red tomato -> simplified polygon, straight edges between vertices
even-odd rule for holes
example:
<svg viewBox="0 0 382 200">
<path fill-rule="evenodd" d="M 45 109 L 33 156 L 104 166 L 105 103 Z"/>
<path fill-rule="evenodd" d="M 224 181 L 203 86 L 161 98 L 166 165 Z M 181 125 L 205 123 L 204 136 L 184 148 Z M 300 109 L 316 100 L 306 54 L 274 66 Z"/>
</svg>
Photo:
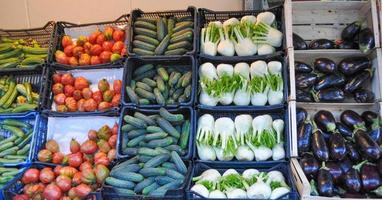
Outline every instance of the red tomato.
<svg viewBox="0 0 382 200">
<path fill-rule="evenodd" d="M 80 151 L 80 144 L 73 138 L 72 137 L 70 144 L 70 149 L 71 153 L 76 153 Z"/>
<path fill-rule="evenodd" d="M 60 175 L 60 171 L 62 167 L 61 165 L 57 165 L 54 169 L 54 172 L 56 176 L 59 176 Z"/>
<path fill-rule="evenodd" d="M 21 180 L 23 184 L 35 183 L 39 181 L 40 170 L 39 172 L 39 170 L 34 168 L 29 168 L 31 169 L 26 170 Z"/>
<path fill-rule="evenodd" d="M 53 82 L 56 83 L 61 83 L 61 80 L 62 74 L 61 74 L 56 73 L 52 75 Z"/>
<path fill-rule="evenodd" d="M 101 111 L 105 111 L 109 110 L 112 106 L 112 104 L 108 102 L 100 102 L 98 106 L 98 110 Z"/>
<path fill-rule="evenodd" d="M 77 76 L 74 82 L 74 85 L 75 89 L 80 90 L 85 89 L 83 88 L 88 88 L 89 86 L 89 82 L 85 77 L 81 76 L 78 77 Z"/>
<path fill-rule="evenodd" d="M 57 164 L 61 164 L 64 158 L 64 157 L 63 153 L 59 152 L 57 152 L 53 154 L 52 159 L 52 163 Z"/>
<path fill-rule="evenodd" d="M 113 83 L 113 89 L 116 94 L 121 94 L 122 88 L 122 81 L 120 80 L 114 80 Z"/>
<path fill-rule="evenodd" d="M 112 99 L 111 102 L 112 106 L 117 107 L 119 106 L 121 97 L 121 94 L 115 94 Z"/>
<path fill-rule="evenodd" d="M 73 48 L 73 56 L 77 58 L 80 58 L 81 54 L 85 53 L 84 52 L 84 48 L 80 46 L 77 46 Z"/>
<path fill-rule="evenodd" d="M 52 139 L 48 140 L 45 144 L 45 148 L 51 152 L 53 153 L 58 152 L 59 152 L 59 146 L 57 142 L 55 140 Z"/>
<path fill-rule="evenodd" d="M 83 112 L 85 112 L 85 106 L 84 108 L 85 102 L 87 100 L 83 99 L 80 99 L 80 101 L 79 99 L 77 103 L 78 111 Z"/>
<path fill-rule="evenodd" d="M 54 102 L 58 105 L 63 105 L 65 104 L 65 100 L 66 98 L 65 94 L 61 93 L 54 96 Z"/>
<path fill-rule="evenodd" d="M 127 55 L 127 50 L 125 46 L 122 50 L 120 55 L 122 56 Z"/>
<path fill-rule="evenodd" d="M 67 107 L 69 112 L 76 112 L 78 109 L 77 105 L 77 101 L 72 97 L 67 97 L 65 100 L 65 104 Z"/>
<path fill-rule="evenodd" d="M 61 168 L 60 171 L 60 175 L 69 176 L 67 177 L 73 178 L 71 177 L 75 176 L 73 175 L 79 171 L 75 168 L 70 166 L 65 166 Z"/>
<path fill-rule="evenodd" d="M 73 85 L 74 81 L 74 76 L 73 78 L 72 74 L 68 73 L 66 73 L 62 75 L 61 78 L 61 83 L 64 85 Z"/>
<path fill-rule="evenodd" d="M 52 152 L 46 149 L 42 149 L 44 150 L 40 150 L 38 153 L 38 160 L 42 162 L 51 162 L 52 158 Z"/>
<path fill-rule="evenodd" d="M 97 150 L 98 148 L 96 142 L 95 142 L 92 140 L 86 140 L 81 146 L 81 152 L 87 154 L 94 154 Z"/>
<path fill-rule="evenodd" d="M 74 90 L 73 95 L 73 96 L 76 101 L 80 101 L 78 100 L 82 99 L 82 94 L 80 90 Z"/>
<path fill-rule="evenodd" d="M 81 54 L 81 55 L 79 59 L 79 65 L 82 66 L 90 65 L 90 55 L 85 53 Z"/>
<path fill-rule="evenodd" d="M 72 181 L 69 177 L 63 176 L 61 175 L 56 178 L 56 183 L 59 188 L 64 192 L 69 191 L 71 187 Z"/>
<path fill-rule="evenodd" d="M 78 59 L 75 57 L 70 57 L 68 63 L 69 61 L 69 65 L 74 66 L 78 66 L 79 62 L 78 64 Z"/>
<path fill-rule="evenodd" d="M 84 99 L 90 99 L 92 96 L 92 90 L 91 92 L 90 88 L 84 88 L 82 91 L 82 95 Z"/>
<path fill-rule="evenodd" d="M 101 92 L 102 91 L 97 91 L 93 92 L 92 98 L 96 101 L 97 105 L 98 104 L 103 101 L 103 96 Z"/>
<path fill-rule="evenodd" d="M 72 57 L 73 55 L 73 51 L 74 45 L 69 45 L 64 48 L 64 53 L 67 55 L 65 56 Z"/>
<path fill-rule="evenodd" d="M 106 39 L 104 35 L 103 34 L 99 34 L 97 37 L 96 42 L 97 44 L 102 45 L 103 43 Z"/>
<path fill-rule="evenodd" d="M 97 140 L 97 132 L 94 130 L 89 130 L 88 132 L 88 136 L 89 140 L 93 140 L 93 141 Z"/>
<path fill-rule="evenodd" d="M 14 196 L 12 200 L 29 200 L 30 198 L 28 195 L 24 194 L 20 194 L 15 196 Z"/>
<path fill-rule="evenodd" d="M 118 133 L 118 123 L 115 123 L 112 128 L 111 131 L 113 135 L 117 135 Z"/>
<path fill-rule="evenodd" d="M 44 190 L 43 193 L 43 198 L 46 200 L 59 200 L 62 196 L 62 192 L 60 188 L 54 183 L 50 183 L 52 184 L 47 185 Z"/>
<path fill-rule="evenodd" d="M 73 186 L 77 186 L 77 185 L 81 184 L 82 174 L 81 172 L 76 172 L 73 177 L 72 180 L 72 184 Z M 70 194 L 70 191 L 69 192 Z"/>
<path fill-rule="evenodd" d="M 73 44 L 72 38 L 70 36 L 66 35 L 64 36 L 63 37 L 61 41 L 62 47 L 64 48 L 68 46 Z"/>
<path fill-rule="evenodd" d="M 76 152 L 78 153 L 70 154 L 68 160 L 69 166 L 75 167 L 76 168 L 80 166 L 83 161 L 82 157 L 82 153 L 80 152 Z"/>
<path fill-rule="evenodd" d="M 109 26 L 107 26 L 106 28 L 105 26 L 104 33 L 105 37 L 107 40 L 111 40 L 113 38 L 113 34 L 114 30 L 113 27 Z"/>
<path fill-rule="evenodd" d="M 97 42 L 97 37 L 102 33 L 98 30 L 96 30 L 96 31 L 92 33 L 89 37 L 89 42 L 92 44 L 96 44 Z"/>
<path fill-rule="evenodd" d="M 92 164 L 88 161 L 86 161 L 81 164 L 79 169 L 81 170 L 79 171 L 84 171 L 86 169 L 92 169 Z"/>
<path fill-rule="evenodd" d="M 96 56 L 98 56 L 103 50 L 102 46 L 98 44 L 96 44 L 92 46 L 90 50 L 91 55 Z"/>
<path fill-rule="evenodd" d="M 113 32 L 113 39 L 116 41 L 124 41 L 125 37 L 125 32 L 123 30 L 117 29 Z"/>
<path fill-rule="evenodd" d="M 55 83 L 52 87 L 52 91 L 54 95 L 56 95 L 62 93 L 63 93 L 64 89 L 64 86 L 60 83 Z"/>
<path fill-rule="evenodd" d="M 70 97 L 73 96 L 73 93 L 75 89 L 72 85 L 65 85 L 64 89 L 64 93 L 66 97 Z"/>
<path fill-rule="evenodd" d="M 114 43 L 112 50 L 113 53 L 117 53 L 120 54 L 122 50 L 125 46 L 123 42 L 122 41 L 118 41 Z"/>
<path fill-rule="evenodd" d="M 99 56 L 91 56 L 90 64 L 92 65 L 96 65 L 101 64 L 101 60 L 100 60 Z"/>
<path fill-rule="evenodd" d="M 112 46 L 113 48 L 114 42 L 112 41 L 105 41 L 102 45 L 103 50 L 106 51 L 112 51 Z"/>
<path fill-rule="evenodd" d="M 55 52 L 55 58 L 58 63 L 63 64 L 69 64 L 69 59 L 64 52 L 58 50 L 58 51 Z"/>
<path fill-rule="evenodd" d="M 99 55 L 102 63 L 108 63 L 112 60 L 111 59 L 112 52 L 108 51 L 104 51 Z"/>
<path fill-rule="evenodd" d="M 42 183 L 46 184 L 50 183 L 55 179 L 55 175 L 53 171 L 50 169 L 44 169 L 40 171 L 39 179 Z"/>
<path fill-rule="evenodd" d="M 114 160 L 116 157 L 116 150 L 114 149 L 112 149 L 108 152 L 107 157 L 109 160 L 110 161 Z"/>
<path fill-rule="evenodd" d="M 114 134 L 109 138 L 108 143 L 112 148 L 115 148 L 117 139 L 117 135 Z"/>
<path fill-rule="evenodd" d="M 81 184 L 77 186 L 76 186 L 74 190 L 75 190 L 76 195 L 81 198 L 85 197 L 91 192 L 91 188 L 87 185 L 85 184 Z"/>
</svg>

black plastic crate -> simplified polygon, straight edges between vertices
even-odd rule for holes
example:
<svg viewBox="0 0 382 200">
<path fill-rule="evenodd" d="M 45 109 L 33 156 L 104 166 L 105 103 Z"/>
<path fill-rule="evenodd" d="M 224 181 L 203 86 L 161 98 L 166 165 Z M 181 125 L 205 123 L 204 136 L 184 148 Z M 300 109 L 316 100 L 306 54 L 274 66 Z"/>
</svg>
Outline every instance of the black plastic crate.
<svg viewBox="0 0 382 200">
<path fill-rule="evenodd" d="M 259 164 L 255 163 L 249 164 L 245 164 L 236 162 L 232 162 L 228 164 L 216 164 L 218 163 L 213 164 L 209 163 L 210 164 L 195 162 L 190 178 L 188 180 L 187 191 L 186 189 L 187 200 L 202 199 L 215 200 L 219 200 L 214 198 L 205 198 L 201 196 L 190 190 L 194 184 L 192 180 L 193 177 L 196 177 L 206 170 L 211 169 L 216 169 L 222 174 L 229 169 L 234 169 L 241 173 L 245 170 L 251 168 L 256 169 L 262 172 L 268 172 L 274 170 L 278 170 L 284 175 L 286 182 L 291 189 L 289 193 L 282 196 L 282 197 L 278 198 L 279 200 L 283 199 L 288 200 L 294 200 L 298 199 L 297 196 L 297 192 L 294 183 L 292 179 L 292 174 L 289 163 L 275 164 Z M 232 200 L 243 200 L 236 198 Z"/>
<path fill-rule="evenodd" d="M 150 115 L 151 114 L 157 114 L 159 113 L 159 109 L 142 109 L 130 106 L 125 106 L 122 110 L 120 114 L 119 121 L 119 126 L 117 144 L 116 150 L 117 152 L 117 157 L 118 159 L 122 158 L 126 158 L 133 157 L 133 155 L 127 155 L 122 153 L 121 144 L 122 146 L 122 133 L 121 128 L 125 123 L 123 118 L 125 115 L 129 115 L 133 116 L 134 112 L 138 111 L 139 112 Z M 178 108 L 171 108 L 167 109 L 170 113 L 181 114 L 185 115 L 185 119 L 188 119 L 190 122 L 190 131 L 188 143 L 188 150 L 186 155 L 182 156 L 179 156 L 184 160 L 191 160 L 193 151 L 194 141 L 193 136 L 194 138 L 194 122 L 195 124 L 194 110 L 190 107 L 186 106 L 182 106 Z"/>
<path fill-rule="evenodd" d="M 216 68 L 217 65 L 222 63 L 235 65 L 240 62 L 244 62 L 250 65 L 254 61 L 262 60 L 266 62 L 274 61 L 278 61 L 282 63 L 283 90 L 283 103 L 274 105 L 256 106 L 251 105 L 246 106 L 228 105 L 221 105 L 220 103 L 215 106 L 211 106 L 203 105 L 199 103 L 199 95 L 201 91 L 199 82 L 200 80 L 199 74 L 197 71 L 197 86 L 198 90 L 195 95 L 195 102 L 198 108 L 209 109 L 236 109 L 255 110 L 278 109 L 284 108 L 287 103 L 288 99 L 289 77 L 289 70 L 288 61 L 283 52 L 279 52 L 275 54 L 259 57 L 248 57 L 244 58 L 238 57 L 233 58 L 230 60 L 219 60 L 198 56 L 196 63 L 198 72 L 199 70 L 199 66 L 207 62 L 211 62 Z"/>
<path fill-rule="evenodd" d="M 191 95 L 188 101 L 182 103 L 178 103 L 170 105 L 164 105 L 164 107 L 172 108 L 182 106 L 191 106 L 193 105 L 196 92 L 195 88 L 197 88 L 197 84 L 196 80 L 198 75 L 197 74 L 195 62 L 194 57 L 190 56 L 179 56 L 181 57 L 158 58 L 128 58 L 127 60 L 125 69 L 123 77 L 124 78 L 123 82 L 123 86 L 122 97 L 123 105 L 136 106 L 140 108 L 159 108 L 163 106 L 158 104 L 141 105 L 137 105 L 130 100 L 125 90 L 126 86 L 130 86 L 130 83 L 135 69 L 145 64 L 155 64 L 153 65 L 159 64 L 163 65 L 164 68 L 166 68 L 170 65 L 176 66 L 176 69 L 180 69 L 184 68 L 188 71 L 191 70 L 192 74 L 192 82 L 191 84 L 192 88 Z"/>
<path fill-rule="evenodd" d="M 222 55 L 211 56 L 200 53 L 200 41 L 201 29 L 206 26 L 207 26 L 209 22 L 214 21 L 219 21 L 223 22 L 228 19 L 233 17 L 240 18 L 246 15 L 253 15 L 257 16 L 260 13 L 264 11 L 269 11 L 275 14 L 275 20 L 277 23 L 277 29 L 283 33 L 283 41 L 281 47 L 276 48 L 276 53 L 282 51 L 287 48 L 286 45 L 286 31 L 284 15 L 284 8 L 282 4 L 265 10 L 256 10 L 234 11 L 214 11 L 209 9 L 203 8 L 198 8 L 198 26 L 196 30 L 197 38 L 198 38 L 197 45 L 197 52 L 199 56 L 212 59 L 219 60 L 229 61 L 230 60 L 237 59 L 241 60 L 250 58 L 255 59 L 260 59 L 266 57 L 266 55 L 240 56 L 234 55 L 236 56 L 220 56 Z"/>
<path fill-rule="evenodd" d="M 193 31 L 194 31 L 193 38 L 193 49 L 185 53 L 193 55 L 196 52 L 197 44 L 196 44 L 198 40 L 196 31 L 197 29 L 197 10 L 194 6 L 190 6 L 185 10 L 171 10 L 165 11 L 149 12 L 145 12 L 139 9 L 133 10 L 131 13 L 131 20 L 129 36 L 130 42 L 129 40 L 128 52 L 129 56 L 134 57 L 139 55 L 134 54 L 132 51 L 133 47 L 134 31 L 133 32 L 134 23 L 138 17 L 142 17 L 150 19 L 155 19 L 161 17 L 172 17 L 170 16 L 179 17 L 184 17 L 191 16 L 194 20 L 193 19 L 194 24 Z M 168 56 L 161 55 L 157 56 L 139 56 L 140 57 L 167 57 L 165 58 L 181 56 L 182 55 L 176 55 Z"/>
<path fill-rule="evenodd" d="M 47 79 L 44 92 L 43 101 L 41 109 L 43 113 L 53 113 L 58 116 L 58 115 L 63 116 L 75 116 L 94 115 L 106 113 L 111 113 L 119 111 L 119 110 L 121 106 L 116 107 L 112 107 L 110 110 L 104 111 L 99 111 L 97 110 L 93 112 L 82 112 L 78 111 L 74 112 L 61 112 L 53 111 L 52 109 L 52 105 L 54 102 L 53 100 L 54 96 L 51 90 L 53 85 L 52 75 L 57 72 L 62 73 L 66 72 L 70 72 L 72 70 L 104 70 L 106 69 L 97 68 L 97 69 L 92 68 L 78 69 L 56 69 L 51 67 L 47 67 Z M 112 69 L 123 69 L 124 72 L 125 70 L 122 64 L 117 64 L 109 67 L 107 68 Z M 122 88 L 121 95 L 121 99 L 120 106 L 122 103 L 123 93 L 124 89 Z M 106 72 L 104 76 L 107 76 Z M 122 82 L 123 80 L 123 76 L 121 80 Z"/>
<path fill-rule="evenodd" d="M 67 69 L 82 68 L 80 69 L 89 68 L 108 68 L 109 66 L 118 65 L 122 63 L 127 55 L 124 56 L 120 59 L 114 62 L 110 63 L 106 63 L 97 65 L 79 66 L 72 66 L 64 64 L 57 63 L 54 55 L 57 50 L 63 50 L 61 42 L 62 38 L 67 32 L 69 30 L 71 33 L 81 35 L 88 35 L 97 29 L 103 30 L 107 26 L 125 26 L 124 31 L 125 29 L 125 40 L 124 42 L 126 46 L 128 42 L 128 31 L 129 33 L 128 26 L 129 14 L 125 14 L 113 21 L 98 22 L 94 23 L 80 24 L 76 24 L 74 23 L 61 21 L 56 24 L 55 32 L 54 36 L 52 40 L 52 45 L 50 49 L 49 59 L 49 63 L 51 63 L 52 67 L 59 69 Z"/>
<path fill-rule="evenodd" d="M 47 61 L 49 60 L 50 55 L 52 52 L 50 48 L 53 42 L 53 38 L 55 30 L 56 25 L 54 21 L 50 21 L 44 26 L 39 28 L 25 29 L 0 29 L 0 37 L 6 37 L 12 39 L 27 39 L 31 38 L 37 41 L 40 46 L 43 47 L 48 48 L 48 53 L 47 51 L 48 56 Z M 0 71 L 10 72 L 17 71 L 29 71 L 45 67 L 45 65 L 41 64 L 43 65 L 38 65 L 34 67 L 28 68 L 15 68 L 1 69 Z"/>
</svg>

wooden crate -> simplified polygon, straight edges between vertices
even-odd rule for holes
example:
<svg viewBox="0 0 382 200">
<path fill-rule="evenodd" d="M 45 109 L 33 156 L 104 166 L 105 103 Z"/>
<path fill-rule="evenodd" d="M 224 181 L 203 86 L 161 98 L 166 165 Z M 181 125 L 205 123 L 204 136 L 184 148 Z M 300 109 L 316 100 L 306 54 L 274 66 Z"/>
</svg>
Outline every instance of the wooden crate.
<svg viewBox="0 0 382 200">
<path fill-rule="evenodd" d="M 287 38 L 287 48 L 293 48 L 293 41 L 292 34 L 293 32 L 299 35 L 308 43 L 313 40 L 323 38 L 331 40 L 340 39 L 342 30 L 349 24 L 358 20 L 365 20 L 369 28 L 373 31 L 375 39 L 375 47 L 380 47 L 380 34 L 378 24 L 378 17 L 376 0 L 362 1 L 347 1 L 343 2 L 327 1 L 297 1 L 291 2 L 291 0 L 286 0 L 287 4 L 292 4 L 285 7 Z M 342 51 L 348 51 L 350 50 L 342 49 Z"/>
</svg>

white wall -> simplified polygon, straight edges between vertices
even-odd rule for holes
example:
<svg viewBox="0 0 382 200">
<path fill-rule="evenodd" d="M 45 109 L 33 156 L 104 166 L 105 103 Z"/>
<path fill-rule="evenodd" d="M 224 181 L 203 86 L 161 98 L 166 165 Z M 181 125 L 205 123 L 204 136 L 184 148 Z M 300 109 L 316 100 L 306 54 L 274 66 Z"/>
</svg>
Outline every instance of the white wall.
<svg viewBox="0 0 382 200">
<path fill-rule="evenodd" d="M 145 11 L 172 10 L 177 9 L 184 9 L 190 5 L 200 8 L 202 7 L 214 10 L 242 10 L 243 6 L 243 0 L 0 0 L 0 28 L 7 29 L 14 29 L 40 27 L 44 25 L 48 21 L 52 20 L 57 21 L 66 21 L 76 23 L 85 23 L 110 20 L 115 19 L 123 14 L 130 13 L 131 9 L 139 8 Z"/>
</svg>

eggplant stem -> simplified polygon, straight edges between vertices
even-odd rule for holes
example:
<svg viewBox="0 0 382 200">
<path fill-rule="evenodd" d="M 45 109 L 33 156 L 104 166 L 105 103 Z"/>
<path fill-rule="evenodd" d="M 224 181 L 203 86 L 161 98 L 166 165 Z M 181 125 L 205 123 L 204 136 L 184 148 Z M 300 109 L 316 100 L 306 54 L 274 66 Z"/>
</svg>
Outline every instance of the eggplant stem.
<svg viewBox="0 0 382 200">
<path fill-rule="evenodd" d="M 315 181 L 312 179 L 310 182 L 311 191 L 311 195 L 314 196 L 318 196 L 319 194 L 316 187 Z"/>
<path fill-rule="evenodd" d="M 312 90 L 310 91 L 313 97 L 315 102 L 319 102 L 318 94 L 313 91 L 315 90 Z"/>
<path fill-rule="evenodd" d="M 325 162 L 322 162 L 322 165 L 320 169 L 327 170 L 329 170 L 326 166 Z"/>
<path fill-rule="evenodd" d="M 364 164 L 368 162 L 368 160 L 365 160 L 356 165 L 352 167 L 354 169 L 358 171 L 359 172 L 361 168 Z"/>
</svg>

